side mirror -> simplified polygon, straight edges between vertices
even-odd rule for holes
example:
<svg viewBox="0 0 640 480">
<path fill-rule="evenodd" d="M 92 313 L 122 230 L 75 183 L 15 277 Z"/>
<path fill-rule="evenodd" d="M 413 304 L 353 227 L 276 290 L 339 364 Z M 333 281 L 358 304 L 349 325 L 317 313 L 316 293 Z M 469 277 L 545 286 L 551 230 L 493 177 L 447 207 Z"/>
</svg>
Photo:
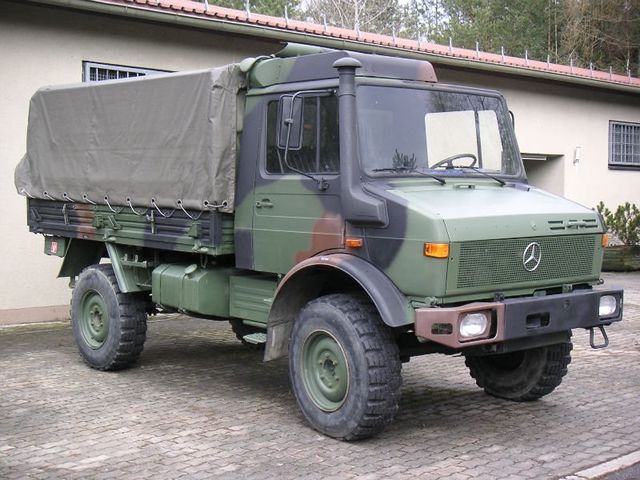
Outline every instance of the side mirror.
<svg viewBox="0 0 640 480">
<path fill-rule="evenodd" d="M 301 148 L 302 140 L 303 107 L 303 98 L 295 95 L 283 95 L 279 101 L 277 134 L 278 142 L 278 148 L 286 150 L 298 150 Z"/>
</svg>

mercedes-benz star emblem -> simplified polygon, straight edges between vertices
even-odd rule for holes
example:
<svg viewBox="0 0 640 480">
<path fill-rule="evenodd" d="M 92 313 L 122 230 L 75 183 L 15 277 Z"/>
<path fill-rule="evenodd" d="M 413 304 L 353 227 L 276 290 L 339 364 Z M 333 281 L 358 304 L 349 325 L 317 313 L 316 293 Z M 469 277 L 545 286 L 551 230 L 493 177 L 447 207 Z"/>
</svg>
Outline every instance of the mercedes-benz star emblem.
<svg viewBox="0 0 640 480">
<path fill-rule="evenodd" d="M 525 249 L 523 253 L 523 263 L 524 267 L 527 271 L 531 272 L 535 271 L 538 267 L 541 261 L 541 249 L 540 245 L 536 242 L 531 242 Z"/>
</svg>

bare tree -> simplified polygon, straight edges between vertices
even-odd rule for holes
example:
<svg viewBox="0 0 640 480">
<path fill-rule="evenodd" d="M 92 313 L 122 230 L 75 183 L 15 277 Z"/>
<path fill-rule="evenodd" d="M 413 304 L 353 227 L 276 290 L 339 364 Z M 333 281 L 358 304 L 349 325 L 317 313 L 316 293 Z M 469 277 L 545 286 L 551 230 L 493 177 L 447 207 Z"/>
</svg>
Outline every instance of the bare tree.
<svg viewBox="0 0 640 480">
<path fill-rule="evenodd" d="M 418 38 L 430 41 L 442 41 L 444 32 L 447 26 L 447 22 L 448 16 L 442 0 L 410 0 L 402 5 L 402 15 L 401 34 L 410 38 Z"/>
<path fill-rule="evenodd" d="M 283 16 L 286 8 L 290 17 L 298 17 L 300 12 L 300 0 L 250 0 L 250 10 L 251 12 L 275 16 L 279 17 Z M 207 0 L 209 4 L 242 10 L 244 10 L 246 6 L 246 0 Z"/>
<path fill-rule="evenodd" d="M 563 17 L 564 25 L 561 46 L 561 51 L 564 56 L 572 59 L 574 63 L 587 67 L 591 62 L 596 68 L 607 69 L 610 65 L 617 71 L 625 72 L 629 70 L 640 73 L 640 2 L 636 0 L 564 0 Z"/>
<path fill-rule="evenodd" d="M 307 0 L 304 13 L 311 20 L 318 23 L 326 22 L 333 26 L 371 32 L 389 34 L 397 30 L 401 20 L 401 14 L 398 0 Z"/>
</svg>

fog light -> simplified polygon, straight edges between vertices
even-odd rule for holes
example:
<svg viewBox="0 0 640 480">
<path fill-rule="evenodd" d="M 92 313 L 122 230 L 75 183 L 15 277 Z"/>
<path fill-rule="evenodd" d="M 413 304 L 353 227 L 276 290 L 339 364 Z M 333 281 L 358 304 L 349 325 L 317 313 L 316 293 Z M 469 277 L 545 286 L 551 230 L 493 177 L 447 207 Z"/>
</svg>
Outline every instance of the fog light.
<svg viewBox="0 0 640 480">
<path fill-rule="evenodd" d="M 605 317 L 614 314 L 617 308 L 617 301 L 615 296 L 609 295 L 604 295 L 600 297 L 599 310 L 599 317 Z"/>
<path fill-rule="evenodd" d="M 466 338 L 474 337 L 482 334 L 486 331 L 488 323 L 486 315 L 482 313 L 470 313 L 463 316 L 459 326 L 459 332 L 461 337 Z"/>
</svg>

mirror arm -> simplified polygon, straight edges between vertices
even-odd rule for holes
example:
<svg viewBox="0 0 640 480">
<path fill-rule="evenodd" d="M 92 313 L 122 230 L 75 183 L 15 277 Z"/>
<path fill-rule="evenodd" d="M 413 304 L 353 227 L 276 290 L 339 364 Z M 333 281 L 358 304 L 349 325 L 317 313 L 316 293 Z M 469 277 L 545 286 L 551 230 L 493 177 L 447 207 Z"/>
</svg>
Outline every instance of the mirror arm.
<svg viewBox="0 0 640 480">
<path fill-rule="evenodd" d="M 324 178 L 325 177 L 321 177 L 317 178 L 311 174 L 302 171 L 296 168 L 289 164 L 287 156 L 288 154 L 288 149 L 291 127 L 291 125 L 293 122 L 291 118 L 284 121 L 287 125 L 287 139 L 283 156 L 283 162 L 288 169 L 292 171 L 302 175 L 316 182 L 319 190 L 323 191 L 328 188 L 328 184 Z"/>
<path fill-rule="evenodd" d="M 292 171 L 302 175 L 316 182 L 319 190 L 324 191 L 330 186 L 323 176 L 317 177 L 313 175 L 302 171 L 290 165 L 288 161 L 288 154 L 291 129 L 293 123 L 293 118 L 295 99 L 298 95 L 313 93 L 335 93 L 335 90 L 331 89 L 329 90 L 315 90 L 297 92 L 293 95 L 289 115 L 289 117 L 283 121 L 287 126 L 287 134 L 283 158 L 283 162 L 287 168 L 288 168 Z"/>
</svg>

